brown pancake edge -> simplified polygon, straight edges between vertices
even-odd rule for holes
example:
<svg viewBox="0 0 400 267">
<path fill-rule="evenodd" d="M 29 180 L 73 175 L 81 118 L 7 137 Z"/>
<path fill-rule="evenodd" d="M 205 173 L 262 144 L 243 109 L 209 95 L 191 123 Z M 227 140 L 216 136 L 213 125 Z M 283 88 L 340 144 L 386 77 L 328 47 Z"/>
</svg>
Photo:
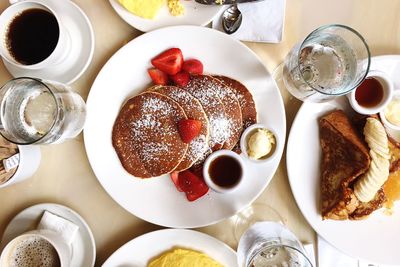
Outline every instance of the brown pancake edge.
<svg viewBox="0 0 400 267">
<path fill-rule="evenodd" d="M 208 118 L 209 124 L 210 137 L 209 142 L 209 150 L 204 156 L 211 152 L 222 148 L 229 135 L 228 130 L 229 124 L 226 123 L 229 119 L 226 114 L 224 106 L 218 96 L 217 92 L 213 90 L 212 86 L 209 81 L 210 79 L 203 75 L 196 75 L 192 76 L 188 84 L 182 88 L 188 92 L 198 100 L 201 104 Z"/>
<path fill-rule="evenodd" d="M 224 106 L 226 115 L 228 119 L 227 123 L 229 124 L 228 129 L 229 133 L 225 142 L 222 148 L 230 150 L 238 143 L 242 132 L 243 127 L 242 118 L 242 113 L 240 105 L 238 100 L 233 90 L 228 86 L 219 80 L 211 76 L 206 75 L 204 76 L 210 85 L 210 86 L 217 94 L 221 101 Z"/>
<path fill-rule="evenodd" d="M 232 78 L 226 76 L 220 75 L 213 75 L 213 77 L 217 79 L 229 87 L 238 100 L 240 106 L 242 118 L 242 130 L 239 135 L 240 136 L 245 129 L 253 124 L 257 123 L 257 112 L 255 102 L 251 93 L 249 89 L 242 83 Z M 235 151 L 239 153 L 241 152 L 239 143 L 237 143 L 233 149 Z"/>
<path fill-rule="evenodd" d="M 198 136 L 193 140 L 189 143 L 189 146 L 184 158 L 178 166 L 173 170 L 179 172 L 185 170 L 189 168 L 206 152 L 208 148 L 209 132 L 209 124 L 207 116 L 200 103 L 196 98 L 186 91 L 178 87 L 174 86 L 153 86 L 147 90 L 154 91 L 160 93 L 169 97 L 178 103 L 182 107 L 188 118 L 200 121 L 202 124 L 199 136 Z"/>
<path fill-rule="evenodd" d="M 184 157 L 188 147 L 188 145 L 182 142 L 179 134 L 177 125 L 178 121 L 187 117 L 182 107 L 170 98 L 161 94 L 154 92 L 145 92 L 128 100 L 121 109 L 114 124 L 112 135 L 112 143 L 124 169 L 129 173 L 140 178 L 147 178 L 159 176 L 170 172 L 177 167 Z"/>
</svg>

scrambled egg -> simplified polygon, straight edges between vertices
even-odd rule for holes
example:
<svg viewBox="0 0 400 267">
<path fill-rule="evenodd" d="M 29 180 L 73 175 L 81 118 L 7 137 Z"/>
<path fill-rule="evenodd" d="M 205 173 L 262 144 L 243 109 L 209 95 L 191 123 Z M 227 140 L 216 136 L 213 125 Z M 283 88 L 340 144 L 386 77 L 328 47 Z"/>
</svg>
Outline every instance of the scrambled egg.
<svg viewBox="0 0 400 267">
<path fill-rule="evenodd" d="M 168 0 L 168 5 L 170 13 L 174 16 L 184 15 L 184 7 L 181 3 L 180 0 Z"/>
<path fill-rule="evenodd" d="M 222 265 L 203 253 L 192 250 L 186 249 L 178 248 L 166 252 L 162 254 L 150 262 L 147 267 L 223 267 Z"/>
<path fill-rule="evenodd" d="M 119 0 L 119 1 L 124 8 L 125 8 L 130 12 L 140 17 L 148 19 L 154 19 L 155 17 L 158 13 L 161 7 L 165 4 L 165 0 Z"/>
<path fill-rule="evenodd" d="M 119 0 L 120 4 L 130 12 L 140 17 L 148 19 L 154 19 L 163 5 L 165 5 L 167 1 L 165 0 Z M 180 1 L 181 0 L 168 0 L 168 4 L 169 12 L 174 16 L 179 16 L 184 14 L 184 7 Z"/>
</svg>

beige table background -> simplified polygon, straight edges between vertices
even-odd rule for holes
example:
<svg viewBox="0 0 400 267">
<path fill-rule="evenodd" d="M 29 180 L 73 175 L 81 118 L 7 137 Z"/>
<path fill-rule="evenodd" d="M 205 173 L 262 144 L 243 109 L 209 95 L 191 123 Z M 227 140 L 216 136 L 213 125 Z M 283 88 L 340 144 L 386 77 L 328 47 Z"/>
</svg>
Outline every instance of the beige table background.
<svg viewBox="0 0 400 267">
<path fill-rule="evenodd" d="M 35 204 L 46 202 L 59 203 L 70 207 L 82 215 L 91 227 L 96 240 L 97 254 L 96 266 L 100 266 L 115 250 L 128 241 L 140 235 L 161 228 L 139 219 L 127 212 L 109 197 L 97 180 L 91 169 L 85 152 L 82 134 L 75 140 L 68 141 L 62 144 L 42 147 L 42 160 L 38 171 L 32 178 L 20 184 L 0 190 L 0 233 L 2 233 L 10 220 L 21 210 Z M 400 0 L 287 0 L 286 9 L 285 30 L 283 40 L 280 44 L 267 44 L 245 43 L 257 53 L 267 68 L 271 71 L 280 63 L 293 45 L 318 26 L 330 23 L 343 23 L 355 28 L 364 36 L 369 44 L 372 55 L 395 54 L 400 53 L 400 23 L 398 16 L 400 9 Z M 132 28 L 117 16 L 107 0 L 74 0 L 86 13 L 90 19 L 94 28 L 96 41 L 94 57 L 90 67 L 82 77 L 72 85 L 85 99 L 97 74 L 110 57 L 125 43 L 142 33 Z M 285 153 L 279 167 L 269 186 L 257 201 L 268 204 L 278 210 L 287 224 L 303 242 L 315 242 L 315 233 L 307 223 L 297 207 L 289 186 L 286 169 Z M 198 229 L 215 237 L 235 248 L 237 244 L 232 234 L 229 221 L 223 221 L 218 224 Z M 286 106 L 288 133 L 295 115 L 301 103 L 282 91 L 282 95 Z M 0 62 L 0 85 L 12 78 Z M 0 0 L 0 11 L 8 6 L 8 1 Z"/>
</svg>

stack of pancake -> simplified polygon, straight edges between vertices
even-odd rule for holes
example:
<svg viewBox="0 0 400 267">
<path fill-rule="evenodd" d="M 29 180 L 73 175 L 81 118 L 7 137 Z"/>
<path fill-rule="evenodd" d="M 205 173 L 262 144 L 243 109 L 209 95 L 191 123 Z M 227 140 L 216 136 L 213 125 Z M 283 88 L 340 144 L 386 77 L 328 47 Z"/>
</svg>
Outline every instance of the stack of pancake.
<svg viewBox="0 0 400 267">
<path fill-rule="evenodd" d="M 128 100 L 122 108 L 114 124 L 112 135 L 112 143 L 124 168 L 135 177 L 146 178 L 155 177 L 175 171 L 182 171 L 194 166 L 199 166 L 211 152 L 220 149 L 234 149 L 239 152 L 238 144 L 242 131 L 250 125 L 256 123 L 257 114 L 253 97 L 247 88 L 241 83 L 233 79 L 223 76 L 196 75 L 191 77 L 190 81 L 185 87 L 181 88 L 174 86 L 154 86 L 149 88 L 142 93 Z M 187 145 L 181 140 L 178 128 L 178 122 L 183 119 L 193 119 L 201 122 L 202 127 L 199 135 Z"/>
</svg>

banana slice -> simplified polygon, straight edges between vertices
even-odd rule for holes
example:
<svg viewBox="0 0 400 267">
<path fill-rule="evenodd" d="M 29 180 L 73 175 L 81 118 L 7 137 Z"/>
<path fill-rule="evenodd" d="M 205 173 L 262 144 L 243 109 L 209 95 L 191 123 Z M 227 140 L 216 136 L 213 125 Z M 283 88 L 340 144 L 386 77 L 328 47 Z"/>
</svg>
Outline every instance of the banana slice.
<svg viewBox="0 0 400 267">
<path fill-rule="evenodd" d="M 359 200 L 363 202 L 368 202 L 372 200 L 377 192 L 387 180 L 389 175 L 390 161 L 390 155 L 387 135 L 383 125 L 376 119 L 368 117 L 364 130 L 365 139 L 370 149 L 371 162 L 370 167 L 366 173 L 359 178 L 354 187 L 354 193 Z"/>
</svg>

